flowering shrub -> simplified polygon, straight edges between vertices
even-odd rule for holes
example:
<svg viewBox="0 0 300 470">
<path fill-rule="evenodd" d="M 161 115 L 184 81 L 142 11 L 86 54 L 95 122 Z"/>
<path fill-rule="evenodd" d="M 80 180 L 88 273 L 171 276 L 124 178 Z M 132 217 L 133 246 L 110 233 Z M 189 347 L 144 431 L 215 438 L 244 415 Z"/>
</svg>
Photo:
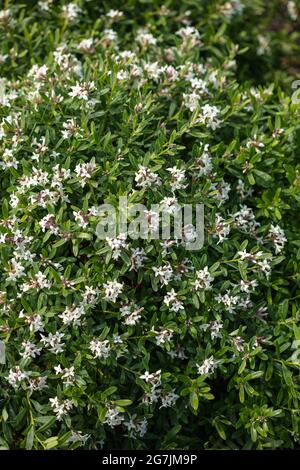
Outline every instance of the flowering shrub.
<svg viewBox="0 0 300 470">
<path fill-rule="evenodd" d="M 299 235 L 300 183 L 298 105 L 292 102 L 288 76 L 281 67 L 275 85 L 270 79 L 280 45 L 276 30 L 264 35 L 265 11 L 261 1 L 143 1 L 109 2 L 109 9 L 100 2 L 80 1 L 75 3 L 42 1 L 25 4 L 14 2 L 0 12 L 1 63 L 0 126 L 2 214 L 0 224 L 1 284 L 0 302 L 1 448 L 52 449 L 98 448 L 121 449 L 228 449 L 299 448 L 299 368 L 300 364 L 299 289 L 300 242 Z M 181 240 L 127 238 L 122 232 L 103 240 L 96 236 L 100 204 L 118 205 L 120 196 L 127 196 L 129 204 L 161 205 L 172 215 L 177 204 L 204 204 L 205 242 L 200 251 L 187 251 Z M 282 34 L 289 45 L 289 28 L 298 21 L 297 2 L 288 2 L 285 19 L 287 28 Z M 261 73 L 253 73 L 256 62 Z M 143 215 L 151 221 L 150 211 Z"/>
</svg>

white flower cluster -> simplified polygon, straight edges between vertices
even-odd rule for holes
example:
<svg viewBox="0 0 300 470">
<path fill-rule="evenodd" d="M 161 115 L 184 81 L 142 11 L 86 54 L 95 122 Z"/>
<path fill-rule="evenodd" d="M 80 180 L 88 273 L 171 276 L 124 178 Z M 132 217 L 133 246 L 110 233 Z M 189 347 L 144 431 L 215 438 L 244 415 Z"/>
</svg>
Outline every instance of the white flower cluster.
<svg viewBox="0 0 300 470">
<path fill-rule="evenodd" d="M 70 399 L 60 400 L 57 396 L 55 397 L 50 399 L 49 401 L 58 421 L 61 421 L 64 416 L 72 409 L 73 405 Z"/>
<path fill-rule="evenodd" d="M 61 25 L 49 43 L 25 66 L 27 57 L 4 42 L 0 62 L 4 76 L 11 63 L 17 72 L 0 79 L 0 168 L 3 175 L 3 204 L 0 225 L 0 243 L 3 287 L 0 292 L 0 333 L 7 350 L 4 378 L 17 402 L 31 400 L 35 411 L 46 402 L 45 416 L 49 413 L 50 405 L 55 416 L 70 432 L 68 444 L 99 448 L 110 433 L 116 435 L 115 428 L 127 439 L 144 439 L 157 415 L 181 407 L 178 416 L 191 407 L 185 387 L 220 373 L 227 381 L 242 360 L 255 362 L 253 351 L 273 343 L 271 328 L 273 310 L 284 311 L 285 304 L 276 305 L 281 293 L 288 290 L 289 280 L 272 284 L 278 264 L 289 250 L 287 223 L 272 205 L 267 203 L 272 194 L 267 173 L 259 170 L 276 164 L 276 146 L 287 136 L 282 127 L 273 128 L 274 104 L 268 104 L 272 110 L 269 123 L 263 103 L 275 98 L 271 87 L 254 87 L 240 90 L 235 80 L 240 46 L 216 36 L 211 44 L 193 24 L 193 12 L 197 3 L 175 15 L 170 1 L 154 12 L 168 32 L 167 45 L 159 28 L 142 21 L 135 32 L 134 42 L 129 42 L 132 19 L 120 10 L 108 8 L 93 26 L 91 19 L 96 2 L 71 2 L 58 7 L 53 0 L 39 0 L 38 15 L 47 19 L 54 13 Z M 160 216 L 153 210 L 152 203 L 172 222 L 167 238 L 131 237 L 122 232 L 100 238 L 96 228 L 103 215 L 98 207 L 106 203 L 114 205 L 126 191 L 129 203 L 144 204 L 140 219 L 152 232 L 159 232 Z M 197 253 L 185 251 L 185 244 L 198 238 L 192 221 L 184 221 L 179 237 L 174 229 L 181 204 L 205 204 L 205 247 Z M 226 24 L 244 13 L 243 3 L 238 0 L 229 0 L 211 7 L 212 30 L 220 19 Z M 0 11 L 0 34 L 20 38 L 21 6 Z M 271 45 L 265 35 L 257 34 L 255 49 L 258 55 L 269 53 Z M 286 11 L 294 22 L 299 16 L 296 3 L 289 0 Z M 126 386 L 133 403 L 123 408 L 121 397 Z M 74 428 L 82 424 L 82 416 L 89 421 L 88 435 Z M 262 204 L 257 206 L 256 200 L 261 196 L 259 180 L 264 178 Z M 32 50 L 36 51 L 36 34 L 29 35 L 26 44 L 33 41 Z M 67 415 L 74 407 L 78 408 L 78 420 Z M 289 195 L 285 189 L 282 193 L 282 212 Z M 280 111 L 281 126 L 289 113 Z M 290 131 L 288 145 L 294 147 L 293 135 Z M 263 435 L 259 432 L 259 445 L 264 446 Z M 257 395 L 244 387 L 253 400 Z M 239 118 L 244 129 L 239 135 Z M 99 380 L 95 381 L 95 363 Z M 295 188 L 298 181 L 295 168 Z M 265 336 L 262 327 L 269 328 Z"/>
<path fill-rule="evenodd" d="M 196 364 L 198 372 L 199 375 L 210 374 L 212 374 L 215 370 L 217 366 L 218 362 L 215 360 L 213 356 L 210 356 L 210 357 L 204 360 L 201 365 L 197 364 Z"/>
<path fill-rule="evenodd" d="M 94 358 L 107 358 L 109 355 L 111 348 L 108 340 L 105 340 L 101 341 L 97 339 L 93 339 L 90 343 L 90 349 Z"/>
</svg>

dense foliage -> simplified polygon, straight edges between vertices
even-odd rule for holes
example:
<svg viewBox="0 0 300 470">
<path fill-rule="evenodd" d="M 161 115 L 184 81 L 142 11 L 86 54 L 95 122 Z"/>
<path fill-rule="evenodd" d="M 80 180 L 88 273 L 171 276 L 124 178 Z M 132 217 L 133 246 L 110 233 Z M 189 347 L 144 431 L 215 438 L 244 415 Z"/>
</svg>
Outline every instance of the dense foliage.
<svg viewBox="0 0 300 470">
<path fill-rule="evenodd" d="M 298 71 L 294 55 L 298 50 L 300 2 L 244 0 L 98 1 L 43 1 L 3 2 L 0 14 L 0 150 L 2 216 L 0 222 L 1 289 L 0 300 L 1 449 L 95 449 L 238 449 L 299 448 L 299 391 L 300 337 L 299 313 L 300 219 L 299 105 L 296 90 L 290 86 Z M 129 203 L 158 204 L 171 209 L 178 203 L 205 204 L 205 242 L 200 251 L 187 251 L 181 242 L 125 238 L 121 235 L 103 241 L 97 237 L 98 207 L 105 202 L 117 206 L 119 197 L 127 195 Z"/>
</svg>

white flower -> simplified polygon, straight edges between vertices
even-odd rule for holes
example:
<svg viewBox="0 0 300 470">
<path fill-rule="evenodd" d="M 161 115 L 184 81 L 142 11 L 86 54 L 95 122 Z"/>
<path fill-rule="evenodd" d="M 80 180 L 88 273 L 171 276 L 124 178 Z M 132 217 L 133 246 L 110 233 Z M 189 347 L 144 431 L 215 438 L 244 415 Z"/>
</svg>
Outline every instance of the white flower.
<svg viewBox="0 0 300 470">
<path fill-rule="evenodd" d="M 10 196 L 10 204 L 12 208 L 16 208 L 19 204 L 19 200 L 20 202 L 18 195 L 14 194 L 13 192 Z"/>
<path fill-rule="evenodd" d="M 219 206 L 223 204 L 229 197 L 229 193 L 231 189 L 231 185 L 223 180 L 221 181 L 216 183 L 212 183 L 211 185 L 211 189 L 217 192 L 216 197 L 215 195 L 216 198 L 219 202 Z"/>
<path fill-rule="evenodd" d="M 241 199 L 245 199 L 247 197 L 251 197 L 253 194 L 253 190 L 254 189 L 250 188 L 246 190 L 245 188 L 245 184 L 243 180 L 239 179 L 238 182 L 236 189 L 237 193 L 240 195 Z"/>
<path fill-rule="evenodd" d="M 179 395 L 175 393 L 175 389 L 174 389 L 170 392 L 168 392 L 168 393 L 161 396 L 161 404 L 160 408 L 173 407 L 179 397 Z"/>
<path fill-rule="evenodd" d="M 66 386 L 72 385 L 73 384 L 75 379 L 75 375 L 74 366 L 73 366 L 69 368 L 62 368 L 61 365 L 57 365 L 59 366 L 54 366 L 55 374 L 57 375 L 61 375 L 63 382 Z"/>
<path fill-rule="evenodd" d="M 171 266 L 169 263 L 165 265 L 157 268 L 155 267 L 152 268 L 155 274 L 155 277 L 159 277 L 159 280 L 162 285 L 168 285 L 169 281 L 171 280 L 173 275 L 173 271 Z"/>
<path fill-rule="evenodd" d="M 131 266 L 130 270 L 132 270 L 136 271 L 144 265 L 144 261 L 147 260 L 147 257 L 143 248 L 132 248 L 132 253 L 130 261 L 131 261 Z"/>
<path fill-rule="evenodd" d="M 178 211 L 180 210 L 180 206 L 179 206 L 177 198 L 173 197 L 165 197 L 160 201 L 160 205 L 162 209 L 162 212 L 165 212 L 169 214 L 174 214 Z"/>
<path fill-rule="evenodd" d="M 36 345 L 28 340 L 26 340 L 22 342 L 22 346 L 24 349 L 24 350 L 20 355 L 24 358 L 32 357 L 33 358 L 37 357 L 39 354 L 40 356 L 41 348 L 37 348 Z"/>
<path fill-rule="evenodd" d="M 93 48 L 94 43 L 94 39 L 92 38 L 86 38 L 88 39 L 84 39 L 78 44 L 77 49 L 84 51 L 82 52 L 90 53 L 94 51 L 94 46 Z"/>
<path fill-rule="evenodd" d="M 88 162 L 90 163 L 83 163 L 76 165 L 75 170 L 75 172 L 80 181 L 80 186 L 84 187 L 86 183 L 91 177 L 93 172 L 96 168 L 96 165 L 92 162 Z"/>
<path fill-rule="evenodd" d="M 2 65 L 8 58 L 9 57 L 8 54 L 0 54 L 0 65 Z"/>
<path fill-rule="evenodd" d="M 108 11 L 106 15 L 107 16 L 112 19 L 118 19 L 122 17 L 123 16 L 123 12 L 119 10 L 116 10 L 112 9 Z"/>
<path fill-rule="evenodd" d="M 49 11 L 49 8 L 53 1 L 54 0 L 39 0 L 38 4 L 39 8 L 43 11 Z"/>
<path fill-rule="evenodd" d="M 120 81 L 124 81 L 128 80 L 129 76 L 129 72 L 126 70 L 119 70 L 117 73 L 117 79 Z"/>
<path fill-rule="evenodd" d="M 261 142 L 258 140 L 256 135 L 254 135 L 254 138 L 247 141 L 246 146 L 248 148 L 254 147 L 257 153 L 259 153 L 265 146 L 263 142 Z"/>
<path fill-rule="evenodd" d="M 205 144 L 203 150 L 202 154 L 201 156 L 197 158 L 196 163 L 198 169 L 199 167 L 199 176 L 205 176 L 209 174 L 212 170 L 212 159 L 210 153 L 208 152 L 209 146 L 209 144 Z"/>
<path fill-rule="evenodd" d="M 47 74 L 48 70 L 48 66 L 45 64 L 39 67 L 36 63 L 35 65 L 32 66 L 28 74 L 29 76 L 34 78 L 34 80 L 42 82 L 45 81 Z"/>
<path fill-rule="evenodd" d="M 88 218 L 87 214 L 86 214 L 81 211 L 75 211 L 74 209 L 73 213 L 75 221 L 77 222 L 80 227 L 85 228 L 88 226 Z"/>
<path fill-rule="evenodd" d="M 85 314 L 84 308 L 82 305 L 78 306 L 73 305 L 71 306 L 67 306 L 63 313 L 57 316 L 62 319 L 62 320 L 65 325 L 73 324 L 74 326 L 76 325 L 80 325 L 80 320 L 81 316 Z"/>
<path fill-rule="evenodd" d="M 173 240 L 169 239 L 171 240 L 162 240 L 164 241 L 160 242 L 160 246 L 163 248 L 162 252 L 162 256 L 164 257 L 169 254 L 169 252 L 170 248 L 174 245 L 176 246 L 178 245 L 178 241 L 177 240 Z"/>
<path fill-rule="evenodd" d="M 218 321 L 214 321 L 210 323 L 211 337 L 213 339 L 221 337 L 221 333 L 220 332 L 223 327 L 223 323 Z"/>
<path fill-rule="evenodd" d="M 200 98 L 199 94 L 195 92 L 193 92 L 189 94 L 183 94 L 184 104 L 191 112 L 194 112 L 196 109 L 198 105 Z"/>
<path fill-rule="evenodd" d="M 167 80 L 171 82 L 176 81 L 178 77 L 178 73 L 174 67 L 170 65 L 165 67 L 164 71 L 166 75 Z"/>
<path fill-rule="evenodd" d="M 250 288 L 251 290 L 252 288 L 253 292 L 258 285 L 258 282 L 254 279 L 255 280 L 248 281 L 240 280 L 240 289 L 242 292 L 246 292 L 246 293 L 250 292 Z"/>
<path fill-rule="evenodd" d="M 144 216 L 146 220 L 146 225 L 145 227 L 141 227 L 142 233 L 142 237 L 144 234 L 144 230 L 146 230 L 146 232 L 156 232 L 159 228 L 159 212 L 154 211 L 150 210 L 145 210 L 144 212 Z"/>
<path fill-rule="evenodd" d="M 135 175 L 135 180 L 137 184 L 137 186 L 144 188 L 150 187 L 154 185 L 161 185 L 161 181 L 159 177 L 156 173 L 151 172 L 147 167 L 140 165 L 139 166 L 139 170 Z"/>
<path fill-rule="evenodd" d="M 137 42 L 144 48 L 148 47 L 150 45 L 156 45 L 157 41 L 155 37 L 145 29 L 142 29 L 138 31 L 136 38 Z"/>
<path fill-rule="evenodd" d="M 74 98 L 78 97 L 77 98 L 87 101 L 89 93 L 95 89 L 95 85 L 94 82 L 86 83 L 81 83 L 77 82 L 76 85 L 71 87 L 71 91 L 68 95 Z"/>
<path fill-rule="evenodd" d="M 281 252 L 284 248 L 284 246 L 287 241 L 287 239 L 283 230 L 277 225 L 276 226 L 272 225 L 271 226 L 269 230 L 268 237 L 273 243 L 275 248 L 275 253 L 277 254 Z"/>
<path fill-rule="evenodd" d="M 243 352 L 244 350 L 244 345 L 243 347 L 244 339 L 239 336 L 237 336 L 237 337 L 233 339 L 233 343 L 236 348 L 238 352 Z"/>
<path fill-rule="evenodd" d="M 183 41 L 183 43 L 184 47 L 185 47 L 189 46 L 189 48 L 193 48 L 197 45 L 201 44 L 199 31 L 196 28 L 189 26 L 180 29 L 175 33 L 179 36 L 180 36 Z"/>
<path fill-rule="evenodd" d="M 85 286 L 85 291 L 83 294 L 83 305 L 88 305 L 92 307 L 95 306 L 98 300 L 99 296 L 99 290 L 98 288 L 94 288 L 89 286 Z"/>
<path fill-rule="evenodd" d="M 252 261 L 250 262 L 256 263 L 258 258 L 262 256 L 264 254 L 260 251 L 256 253 L 249 253 L 245 250 L 241 250 L 243 251 L 238 251 L 237 254 L 240 258 L 241 261 L 247 260 L 248 261 Z"/>
<path fill-rule="evenodd" d="M 244 7 L 240 0 L 230 0 L 232 1 L 227 1 L 225 4 L 220 7 L 222 12 L 229 20 L 233 18 L 233 16 L 242 14 Z"/>
<path fill-rule="evenodd" d="M 71 435 L 68 441 L 70 443 L 79 442 L 83 445 L 85 444 L 87 440 L 91 437 L 90 434 L 85 434 L 83 435 L 81 431 L 73 431 L 72 429 L 71 434 Z"/>
<path fill-rule="evenodd" d="M 213 356 L 208 357 L 210 358 L 205 359 L 201 365 L 197 364 L 196 364 L 198 371 L 198 372 L 200 375 L 209 374 L 213 373 L 217 366 L 217 360 L 216 362 Z"/>
<path fill-rule="evenodd" d="M 146 63 L 144 66 L 144 71 L 149 75 L 147 76 L 155 81 L 159 81 L 158 80 L 163 72 L 163 68 L 161 67 L 160 66 L 158 62 L 153 62 L 151 63 Z"/>
<path fill-rule="evenodd" d="M 127 61 L 130 59 L 132 59 L 136 58 L 136 54 L 133 52 L 129 50 L 124 50 L 120 52 L 119 56 L 122 60 Z"/>
<path fill-rule="evenodd" d="M 197 232 L 195 228 L 192 224 L 187 224 L 189 225 L 185 225 L 182 230 L 182 239 L 183 243 L 190 243 L 196 240 L 197 236 Z"/>
<path fill-rule="evenodd" d="M 64 345 L 61 341 L 64 336 L 64 334 L 59 332 L 54 333 L 56 334 L 49 333 L 48 336 L 43 336 L 45 335 L 41 334 L 41 342 L 43 342 L 49 349 L 52 353 L 57 354 L 63 352 L 64 349 Z"/>
<path fill-rule="evenodd" d="M 177 168 L 175 165 L 174 167 L 166 169 L 169 171 L 171 175 L 171 187 L 172 191 L 182 189 L 186 187 L 188 185 L 184 183 L 185 179 L 185 171 Z"/>
<path fill-rule="evenodd" d="M 219 238 L 218 243 L 223 242 L 228 236 L 230 232 L 230 228 L 229 224 L 220 214 L 216 214 L 215 219 L 215 236 L 217 236 Z"/>
<path fill-rule="evenodd" d="M 15 388 L 17 388 L 20 382 L 29 378 L 27 373 L 22 371 L 19 366 L 16 366 L 14 370 L 12 369 L 9 370 L 9 374 L 7 378 L 9 384 Z"/>
<path fill-rule="evenodd" d="M 230 313 L 235 313 L 235 310 L 237 305 L 239 301 L 239 297 L 237 296 L 233 296 L 227 293 L 223 294 L 218 294 L 217 298 L 216 296 L 216 300 L 218 303 L 222 303 L 225 307 L 226 310 Z"/>
<path fill-rule="evenodd" d="M 218 118 L 219 113 L 220 113 L 219 109 L 215 106 L 213 105 L 205 104 L 201 109 L 199 114 L 198 121 L 199 122 L 204 124 L 213 130 L 215 130 L 220 126 L 221 122 Z"/>
<path fill-rule="evenodd" d="M 46 276 L 42 271 L 38 271 L 32 281 L 33 287 L 37 289 L 50 289 L 50 288 L 52 285 L 50 281 L 49 282 Z"/>
<path fill-rule="evenodd" d="M 128 305 L 124 305 L 120 308 L 121 316 L 122 317 L 124 317 L 124 323 L 127 325 L 134 325 L 140 321 L 141 317 L 140 313 L 145 309 L 142 307 L 138 307 L 138 306 L 134 304 L 130 304 Z"/>
<path fill-rule="evenodd" d="M 73 3 L 70 3 L 66 5 L 63 5 L 62 10 L 62 16 L 69 21 L 73 21 L 77 19 L 78 15 L 80 14 L 82 10 L 81 9 L 77 4 Z"/>
<path fill-rule="evenodd" d="M 34 377 L 28 378 L 28 386 L 29 390 L 34 391 L 39 391 L 44 389 L 48 387 L 46 381 L 47 381 L 47 377 L 43 377 L 41 376 L 39 377 Z"/>
<path fill-rule="evenodd" d="M 157 387 L 161 382 L 161 370 L 159 370 L 153 373 L 149 373 L 149 371 L 145 371 L 145 373 L 139 376 L 140 379 L 145 380 L 146 383 L 150 383 L 153 386 Z"/>
<path fill-rule="evenodd" d="M 238 303 L 238 307 L 244 310 L 249 309 L 253 307 L 253 303 L 250 299 L 250 298 L 249 294 L 246 298 L 239 298 Z"/>
<path fill-rule="evenodd" d="M 212 339 L 218 338 L 222 336 L 220 332 L 223 327 L 223 323 L 218 321 L 214 321 L 207 324 L 202 324 L 200 327 L 200 329 L 205 331 L 210 330 L 211 338 Z"/>
<path fill-rule="evenodd" d="M 61 131 L 63 139 L 67 139 L 73 136 L 79 135 L 79 128 L 74 119 L 70 119 L 63 123 L 63 129 L 65 129 Z M 55 152 L 54 156 L 56 157 L 58 154 Z"/>
<path fill-rule="evenodd" d="M 210 286 L 214 279 L 209 272 L 207 265 L 204 269 L 197 271 L 196 274 L 195 288 L 196 290 L 203 289 L 209 290 L 213 287 Z"/>
<path fill-rule="evenodd" d="M 172 340 L 173 334 L 173 330 L 169 329 L 161 329 L 160 331 L 156 331 L 155 332 L 154 327 L 150 330 L 155 334 L 156 339 L 156 343 L 159 347 L 162 344 L 168 343 Z"/>
<path fill-rule="evenodd" d="M 205 80 L 198 78 L 194 78 L 194 77 L 190 79 L 190 82 L 193 89 L 200 90 L 200 92 L 204 93 L 208 93 L 207 84 L 205 81 Z"/>
<path fill-rule="evenodd" d="M 2 167 L 4 169 L 10 168 L 14 168 L 17 169 L 18 167 L 18 162 L 16 158 L 14 157 L 13 152 L 11 149 L 5 149 L 2 156 L 3 161 L 0 161 L 0 167 Z"/>
<path fill-rule="evenodd" d="M 73 406 L 71 400 L 68 399 L 64 400 L 59 400 L 57 396 L 54 398 L 50 398 L 49 400 L 58 421 L 61 421 L 63 417 L 64 416 L 71 410 Z"/>
<path fill-rule="evenodd" d="M 158 389 L 154 386 L 152 386 L 151 390 L 143 395 L 142 399 L 142 403 L 148 405 L 158 402 L 159 399 L 161 395 L 159 389 Z"/>
<path fill-rule="evenodd" d="M 24 314 L 23 309 L 19 314 L 19 318 L 24 318 L 29 325 L 29 329 L 31 332 L 44 331 L 44 323 L 40 315 L 29 315 Z"/>
<path fill-rule="evenodd" d="M 115 261 L 116 260 L 120 257 L 121 251 L 122 249 L 126 249 L 129 245 L 126 242 L 126 234 L 120 233 L 116 238 L 112 238 L 106 237 L 106 241 L 112 251 L 112 257 Z"/>
<path fill-rule="evenodd" d="M 22 264 L 18 262 L 13 258 L 11 260 L 11 266 L 7 269 L 5 270 L 8 272 L 8 276 L 6 279 L 9 281 L 14 281 L 25 275 L 25 269 L 22 265 Z"/>
<path fill-rule="evenodd" d="M 109 356 L 110 350 L 110 345 L 108 340 L 100 341 L 97 339 L 95 339 L 90 342 L 90 346 L 89 347 L 94 358 L 106 358 Z"/>
<path fill-rule="evenodd" d="M 172 290 L 167 293 L 164 297 L 163 302 L 169 307 L 171 311 L 177 312 L 180 310 L 184 310 L 184 308 L 182 302 L 178 300 L 177 295 L 174 290 L 173 288 Z"/>
<path fill-rule="evenodd" d="M 4 9 L 6 10 L 0 10 L 0 23 L 4 23 L 8 21 L 11 16 L 11 11 L 8 9 Z"/>
<path fill-rule="evenodd" d="M 124 420 L 124 418 L 117 409 L 112 406 L 109 406 L 106 412 L 104 423 L 109 424 L 107 425 L 113 429 L 113 428 L 120 425 Z"/>
<path fill-rule="evenodd" d="M 264 36 L 259 34 L 257 37 L 259 43 L 259 47 L 257 49 L 257 55 L 261 56 L 262 55 L 270 53 L 271 50 L 269 44 L 269 39 Z"/>
<path fill-rule="evenodd" d="M 42 218 L 39 223 L 39 224 L 41 227 L 43 232 L 47 231 L 45 230 L 50 230 L 53 234 L 57 235 L 59 232 L 59 228 L 55 220 L 55 216 L 52 214 L 48 214 Z"/>
<path fill-rule="evenodd" d="M 298 10 L 295 1 L 289 0 L 287 4 L 287 7 L 288 13 L 290 17 L 293 21 L 296 21 L 298 17 Z"/>
<path fill-rule="evenodd" d="M 135 413 L 130 420 L 126 422 L 123 423 L 124 427 L 126 427 L 131 437 L 135 439 L 138 436 L 142 438 L 146 434 L 148 425 L 147 420 L 145 417 L 140 421 L 137 421 Z"/>
<path fill-rule="evenodd" d="M 264 261 L 258 261 L 258 263 L 257 263 L 261 271 L 265 274 L 267 279 L 270 277 L 272 268 L 271 267 L 271 263 L 266 259 L 262 260 Z"/>
<path fill-rule="evenodd" d="M 106 283 L 105 282 L 103 286 L 105 290 L 105 295 L 104 299 L 112 302 L 116 302 L 118 296 L 119 296 L 123 289 L 124 285 L 124 283 L 120 283 L 116 281 L 110 281 Z"/>
<path fill-rule="evenodd" d="M 110 42 L 114 42 L 117 41 L 118 37 L 117 32 L 112 29 L 105 29 L 104 32 L 104 39 L 110 43 Z"/>
<path fill-rule="evenodd" d="M 167 352 L 171 358 L 177 358 L 181 360 L 187 359 L 188 358 L 185 353 L 184 348 L 180 346 L 178 346 L 174 349 L 171 349 L 171 350 Z"/>
</svg>

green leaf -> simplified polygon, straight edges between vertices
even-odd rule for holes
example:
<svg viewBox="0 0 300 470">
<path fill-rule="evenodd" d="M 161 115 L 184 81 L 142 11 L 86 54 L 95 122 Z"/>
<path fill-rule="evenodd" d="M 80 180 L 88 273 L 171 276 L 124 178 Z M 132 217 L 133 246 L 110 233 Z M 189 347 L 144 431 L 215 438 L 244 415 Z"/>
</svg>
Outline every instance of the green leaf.
<svg viewBox="0 0 300 470">
<path fill-rule="evenodd" d="M 192 298 L 193 303 L 196 309 L 199 309 L 200 305 L 198 297 L 195 293 Z"/>
<path fill-rule="evenodd" d="M 124 407 L 131 405 L 133 403 L 132 400 L 128 399 L 121 399 L 113 401 L 114 404 L 119 406 Z"/>
<path fill-rule="evenodd" d="M 8 418 L 8 414 L 6 408 L 3 408 L 2 413 L 2 417 L 4 421 L 5 422 L 6 422 Z"/>
<path fill-rule="evenodd" d="M 256 442 L 257 440 L 257 432 L 254 426 L 255 425 L 251 425 L 250 430 L 251 438 L 253 442 Z"/>
<path fill-rule="evenodd" d="M 253 380 L 261 377 L 265 374 L 264 373 L 263 371 L 257 371 L 250 373 L 245 376 L 244 379 L 246 381 Z"/>
<path fill-rule="evenodd" d="M 56 417 L 54 416 L 45 416 L 44 418 L 43 416 L 44 424 L 38 428 L 36 432 L 39 433 L 43 432 L 50 428 L 56 421 Z"/>
<path fill-rule="evenodd" d="M 283 377 L 285 382 L 288 386 L 293 387 L 292 375 L 291 373 L 288 369 L 283 363 L 282 365 L 282 369 Z"/>
<path fill-rule="evenodd" d="M 248 182 L 249 180 L 250 185 L 254 185 L 255 183 L 255 179 L 252 173 L 248 173 L 247 176 Z"/>
<path fill-rule="evenodd" d="M 244 387 L 242 384 L 239 387 L 239 399 L 241 403 L 244 403 L 245 398 Z"/>
<path fill-rule="evenodd" d="M 196 392 L 192 392 L 190 395 L 190 404 L 193 410 L 197 411 L 198 409 L 199 403 L 198 396 Z"/>
<path fill-rule="evenodd" d="M 243 372 L 245 368 L 247 363 L 245 359 L 244 359 L 239 367 L 238 372 L 239 375 L 243 373 L 241 372 Z"/>
<path fill-rule="evenodd" d="M 222 424 L 219 420 L 214 420 L 214 426 L 215 426 L 218 433 L 221 438 L 221 439 L 226 440 L 226 434 L 224 428 Z"/>
<path fill-rule="evenodd" d="M 4 219 L 7 219 L 9 215 L 8 203 L 7 199 L 3 198 L 2 201 L 2 215 Z"/>
<path fill-rule="evenodd" d="M 6 347 L 4 342 L 2 341 L 0 341 L 0 364 L 5 364 L 6 360 Z"/>
<path fill-rule="evenodd" d="M 47 450 L 51 449 L 57 446 L 58 444 L 58 436 L 54 436 L 47 439 L 43 442 L 44 445 Z"/>
<path fill-rule="evenodd" d="M 26 442 L 25 447 L 26 445 L 26 450 L 31 450 L 33 446 L 34 438 L 34 436 L 35 430 L 33 425 L 31 425 L 28 431 L 26 438 Z"/>
<path fill-rule="evenodd" d="M 102 391 L 101 397 L 102 395 L 102 399 L 104 399 L 111 395 L 115 393 L 118 389 L 116 386 L 112 386 L 108 388 L 103 392 Z"/>
<path fill-rule="evenodd" d="M 272 183 L 273 181 L 272 176 L 267 173 L 264 172 L 256 169 L 254 169 L 255 178 L 257 183 L 262 186 L 265 187 L 269 187 Z"/>
</svg>

